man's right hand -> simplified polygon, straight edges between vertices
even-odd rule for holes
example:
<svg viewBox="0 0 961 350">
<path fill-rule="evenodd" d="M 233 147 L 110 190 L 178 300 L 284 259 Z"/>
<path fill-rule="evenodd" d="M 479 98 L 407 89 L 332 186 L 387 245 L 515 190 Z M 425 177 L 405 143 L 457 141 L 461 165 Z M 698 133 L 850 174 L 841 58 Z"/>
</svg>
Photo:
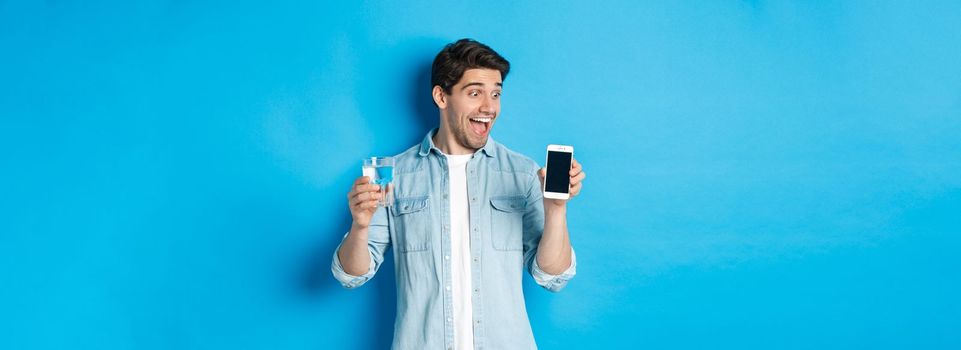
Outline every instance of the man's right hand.
<svg viewBox="0 0 961 350">
<path fill-rule="evenodd" d="M 353 221 L 353 227 L 366 229 L 369 225 L 373 214 L 377 209 L 377 202 L 381 197 L 380 186 L 375 184 L 370 184 L 370 178 L 366 176 L 361 176 L 355 180 L 351 189 L 347 194 L 349 206 Z"/>
<path fill-rule="evenodd" d="M 373 215 L 377 209 L 377 203 L 381 196 L 378 185 L 370 183 L 370 177 L 362 176 L 356 179 L 347 195 L 349 207 L 353 221 L 350 231 L 337 253 L 339 259 L 345 272 L 354 276 L 360 276 L 368 272 L 371 264 L 368 251 L 368 229 Z"/>
</svg>

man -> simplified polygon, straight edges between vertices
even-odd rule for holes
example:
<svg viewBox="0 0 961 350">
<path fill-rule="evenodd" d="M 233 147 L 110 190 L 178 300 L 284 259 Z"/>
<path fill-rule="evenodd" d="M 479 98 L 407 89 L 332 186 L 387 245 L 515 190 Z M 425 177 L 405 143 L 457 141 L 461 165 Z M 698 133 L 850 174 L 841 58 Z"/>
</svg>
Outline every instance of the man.
<svg viewBox="0 0 961 350">
<path fill-rule="evenodd" d="M 469 39 L 463 39 L 444 47 L 432 64 L 432 97 L 439 110 L 440 126 L 427 134 L 421 143 L 394 157 L 395 202 L 390 208 L 377 207 L 378 187 L 366 177 L 358 177 L 347 196 L 353 223 L 333 257 L 332 273 L 347 289 L 362 285 L 376 273 L 389 246 L 393 248 L 398 298 L 393 349 L 536 349 L 525 307 L 522 290 L 522 272 L 525 268 L 542 287 L 557 293 L 575 274 L 575 257 L 570 243 L 566 220 L 567 200 L 543 199 L 541 187 L 545 172 L 531 159 L 508 149 L 488 136 L 499 115 L 503 81 L 509 70 L 509 62 L 487 46 Z M 571 199 L 580 192 L 585 175 L 575 160 L 570 171 Z"/>
</svg>

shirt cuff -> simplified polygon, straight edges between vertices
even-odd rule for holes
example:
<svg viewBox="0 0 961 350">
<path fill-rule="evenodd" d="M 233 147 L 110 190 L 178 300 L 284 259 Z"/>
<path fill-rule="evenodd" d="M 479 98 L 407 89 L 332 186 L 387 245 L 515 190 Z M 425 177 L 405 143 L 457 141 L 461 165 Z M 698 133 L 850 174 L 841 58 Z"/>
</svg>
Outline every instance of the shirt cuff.
<svg viewBox="0 0 961 350">
<path fill-rule="evenodd" d="M 547 289 L 553 292 L 559 292 L 576 274 L 576 255 L 572 246 L 571 248 L 571 263 L 570 267 L 559 275 L 552 275 L 542 270 L 537 263 L 536 256 L 534 257 L 531 272 L 533 277 L 538 284 Z"/>
<path fill-rule="evenodd" d="M 339 258 L 338 253 L 342 245 L 338 245 L 334 252 L 332 261 L 331 270 L 334 276 L 340 283 L 344 287 L 350 289 L 358 287 L 362 285 L 371 278 L 372 278 L 376 270 L 374 264 L 373 254 L 368 250 L 370 261 L 369 269 L 367 273 L 359 276 L 355 276 L 348 273 L 344 270 Z"/>
</svg>

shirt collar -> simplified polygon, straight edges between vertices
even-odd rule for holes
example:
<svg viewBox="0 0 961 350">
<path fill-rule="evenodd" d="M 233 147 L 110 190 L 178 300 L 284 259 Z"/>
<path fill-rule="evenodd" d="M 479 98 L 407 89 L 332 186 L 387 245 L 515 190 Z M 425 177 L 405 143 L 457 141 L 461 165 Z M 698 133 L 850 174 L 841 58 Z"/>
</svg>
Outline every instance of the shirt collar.
<svg viewBox="0 0 961 350">
<path fill-rule="evenodd" d="M 443 154 L 443 152 L 437 148 L 432 139 L 432 136 L 438 132 L 439 128 L 435 128 L 427 133 L 422 142 L 418 154 L 422 157 L 427 156 L 431 150 L 436 150 L 439 154 Z M 479 151 L 484 153 L 487 157 L 496 157 L 496 143 L 490 135 L 486 144 Z"/>
</svg>

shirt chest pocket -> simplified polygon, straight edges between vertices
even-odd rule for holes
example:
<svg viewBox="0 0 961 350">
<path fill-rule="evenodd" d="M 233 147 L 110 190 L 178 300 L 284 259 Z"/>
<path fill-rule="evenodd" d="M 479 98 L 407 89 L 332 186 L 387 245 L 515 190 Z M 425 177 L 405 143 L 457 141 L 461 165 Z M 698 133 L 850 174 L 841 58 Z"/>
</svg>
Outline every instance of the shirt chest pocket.
<svg viewBox="0 0 961 350">
<path fill-rule="evenodd" d="M 508 196 L 506 197 L 497 197 L 491 198 L 491 241 L 494 249 L 499 250 L 522 250 L 523 244 L 523 216 L 526 210 L 526 201 L 524 197 L 520 196 Z"/>
<path fill-rule="evenodd" d="M 430 234 L 429 197 L 427 196 L 418 196 L 420 197 L 398 198 L 391 210 L 393 214 L 395 222 L 395 233 L 396 243 L 401 252 L 409 252 L 424 251 L 428 249 L 430 245 Z"/>
</svg>

